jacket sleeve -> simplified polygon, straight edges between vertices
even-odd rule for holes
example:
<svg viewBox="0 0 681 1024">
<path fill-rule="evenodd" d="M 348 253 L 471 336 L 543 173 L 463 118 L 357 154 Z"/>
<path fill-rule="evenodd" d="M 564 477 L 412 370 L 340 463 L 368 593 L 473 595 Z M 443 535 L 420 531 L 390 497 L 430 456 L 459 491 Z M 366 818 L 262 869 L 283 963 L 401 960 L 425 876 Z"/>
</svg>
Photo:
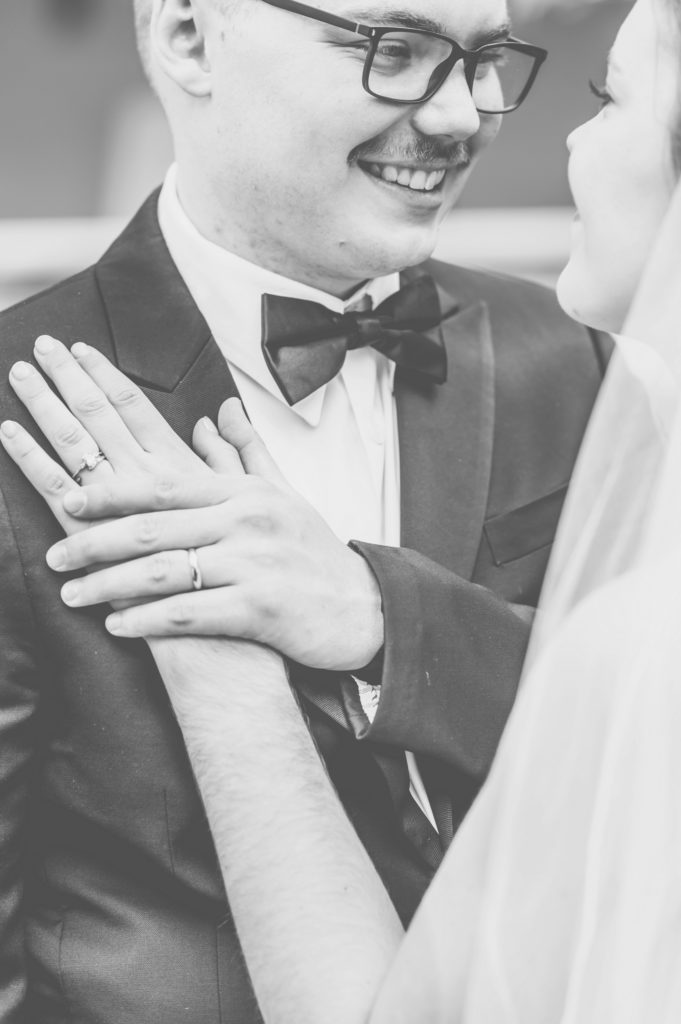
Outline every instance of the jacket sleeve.
<svg viewBox="0 0 681 1024">
<path fill-rule="evenodd" d="M 535 608 L 511 604 L 488 589 L 473 583 L 413 550 L 354 542 L 350 545 L 366 559 L 378 581 L 382 597 L 385 626 L 385 647 L 370 676 L 359 674 L 382 687 L 373 723 L 363 713 L 355 685 L 342 687 L 346 717 L 356 737 L 430 756 L 479 782 L 487 774 L 517 693 Z M 580 416 L 563 402 L 555 429 L 569 428 L 572 443 L 565 448 L 567 461 L 564 467 L 568 475 L 612 350 L 612 341 L 607 335 L 570 328 L 580 335 L 569 344 L 554 342 L 553 349 L 560 352 L 556 367 L 567 365 L 581 397 Z M 552 372 L 561 395 L 562 375 Z M 576 342 L 581 359 L 573 363 Z M 555 321 L 542 315 L 540 326 Z"/>
<path fill-rule="evenodd" d="M 386 636 L 380 680 L 381 694 L 373 724 L 357 713 L 347 715 L 358 738 L 430 755 L 479 779 L 487 773 L 514 701 L 530 633 L 533 609 L 513 606 L 487 589 L 467 581 L 412 550 L 353 542 L 353 547 L 367 560 L 378 580 L 382 596 Z"/>
<path fill-rule="evenodd" d="M 36 682 L 38 653 L 33 615 L 25 585 L 23 568 L 5 502 L 0 493 L 0 720 L 0 1024 L 19 1024 L 23 1019 L 22 1007 L 26 988 L 26 971 L 24 947 L 23 876 L 26 860 L 26 810 L 32 763 L 37 702 Z"/>
</svg>

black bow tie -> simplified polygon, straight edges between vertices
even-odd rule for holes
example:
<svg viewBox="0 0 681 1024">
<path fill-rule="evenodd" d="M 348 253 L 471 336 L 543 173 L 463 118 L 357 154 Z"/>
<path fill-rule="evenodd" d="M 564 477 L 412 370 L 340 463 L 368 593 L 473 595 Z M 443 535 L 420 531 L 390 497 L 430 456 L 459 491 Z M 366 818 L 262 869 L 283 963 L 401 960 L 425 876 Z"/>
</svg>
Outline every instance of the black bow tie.
<svg viewBox="0 0 681 1024">
<path fill-rule="evenodd" d="M 337 314 L 314 302 L 264 294 L 262 300 L 262 350 L 269 369 L 289 405 L 295 404 L 334 378 L 342 368 L 347 351 L 370 345 L 398 364 L 439 384 L 447 379 L 446 351 L 438 328 L 443 318 L 435 283 L 429 276 L 423 275 L 410 282 L 373 311 Z"/>
</svg>

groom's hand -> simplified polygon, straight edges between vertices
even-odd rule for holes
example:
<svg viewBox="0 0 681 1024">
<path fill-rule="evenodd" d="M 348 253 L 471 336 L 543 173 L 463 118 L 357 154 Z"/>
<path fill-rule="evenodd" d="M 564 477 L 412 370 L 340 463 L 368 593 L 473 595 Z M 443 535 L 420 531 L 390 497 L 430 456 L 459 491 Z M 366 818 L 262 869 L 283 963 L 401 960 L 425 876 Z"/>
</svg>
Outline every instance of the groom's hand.
<svg viewBox="0 0 681 1024">
<path fill-rule="evenodd" d="M 103 563 L 118 563 L 65 584 L 61 594 L 68 605 L 76 607 L 120 600 L 150 601 L 109 617 L 107 627 L 118 636 L 223 635 L 259 641 L 304 664 L 325 669 L 357 669 L 370 662 L 384 642 L 379 587 L 366 561 L 339 540 L 312 507 L 296 495 L 253 475 L 234 479 L 228 499 L 210 507 L 139 514 L 97 526 L 58 543 L 48 554 L 48 564 L 60 571 L 72 571 Z M 188 549 L 195 548 L 201 589 L 193 591 Z"/>
</svg>

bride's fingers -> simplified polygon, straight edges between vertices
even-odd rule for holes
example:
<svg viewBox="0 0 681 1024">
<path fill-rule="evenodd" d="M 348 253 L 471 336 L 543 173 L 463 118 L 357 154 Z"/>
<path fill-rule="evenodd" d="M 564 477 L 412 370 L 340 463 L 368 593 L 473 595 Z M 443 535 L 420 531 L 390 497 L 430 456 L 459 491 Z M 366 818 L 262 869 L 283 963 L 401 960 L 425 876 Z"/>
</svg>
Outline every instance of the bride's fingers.
<svg viewBox="0 0 681 1024">
<path fill-rule="evenodd" d="M 67 533 L 83 529 L 86 524 L 75 521 L 63 508 L 63 499 L 65 494 L 79 491 L 79 487 L 62 466 L 53 460 L 34 440 L 23 427 L 12 421 L 4 421 L 0 429 L 0 441 L 6 451 L 38 493 L 44 499 L 54 516 Z"/>
<path fill-rule="evenodd" d="M 196 509 L 218 504 L 233 496 L 239 479 L 232 475 L 207 473 L 204 466 L 202 474 L 192 474 L 186 472 L 155 476 L 149 475 L 127 478 L 111 475 L 104 481 L 81 487 L 76 494 L 70 492 L 65 498 L 66 511 L 77 518 L 91 520 L 127 516 L 137 513 L 183 509 Z"/>
<path fill-rule="evenodd" d="M 230 398 L 223 403 L 218 413 L 218 425 L 221 437 L 236 449 L 246 473 L 259 476 L 287 491 L 293 490 L 279 469 L 262 440 L 252 426 L 246 415 L 242 404 L 238 398 Z"/>
<path fill-rule="evenodd" d="M 180 454 L 191 462 L 195 459 L 194 453 L 180 438 L 140 388 L 118 369 L 100 351 L 82 343 L 76 343 L 71 350 L 72 355 L 82 369 L 102 391 L 132 435 L 142 448 L 156 456 L 165 453 L 176 455 Z"/>
<path fill-rule="evenodd" d="M 132 435 L 101 389 L 81 368 L 65 346 L 60 342 L 48 336 L 37 338 L 34 349 L 35 356 L 42 370 L 52 381 L 58 390 L 62 400 L 92 437 L 114 466 L 120 464 L 127 468 L 138 464 L 145 453 Z"/>
<path fill-rule="evenodd" d="M 99 450 L 99 444 L 47 385 L 45 381 L 30 363 L 18 362 L 12 366 L 10 373 L 10 384 L 70 474 L 78 472 L 82 467 L 84 457 L 91 456 Z M 89 474 L 91 480 L 113 472 L 110 462 L 102 462 Z"/>
<path fill-rule="evenodd" d="M 193 445 L 195 450 L 205 461 L 214 472 L 229 475 L 243 476 L 245 472 L 238 453 L 235 448 L 221 437 L 217 429 L 210 419 L 204 418 L 196 424 L 193 434 Z"/>
</svg>

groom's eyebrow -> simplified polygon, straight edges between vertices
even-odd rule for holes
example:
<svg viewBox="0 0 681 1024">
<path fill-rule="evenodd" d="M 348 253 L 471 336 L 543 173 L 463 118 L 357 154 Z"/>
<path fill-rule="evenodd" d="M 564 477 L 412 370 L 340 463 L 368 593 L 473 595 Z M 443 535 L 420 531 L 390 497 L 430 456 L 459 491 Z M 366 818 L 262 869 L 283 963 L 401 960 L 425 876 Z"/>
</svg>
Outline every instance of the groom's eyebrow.
<svg viewBox="0 0 681 1024">
<path fill-rule="evenodd" d="M 398 25 L 407 28 L 417 29 L 443 35 L 448 35 L 447 28 L 442 22 L 402 9 L 392 9 L 366 7 L 354 9 L 347 16 L 356 22 L 381 25 Z M 472 48 L 476 48 L 487 43 L 502 42 L 508 39 L 511 34 L 512 28 L 510 21 L 505 20 L 489 29 L 481 31 L 467 44 Z"/>
</svg>

